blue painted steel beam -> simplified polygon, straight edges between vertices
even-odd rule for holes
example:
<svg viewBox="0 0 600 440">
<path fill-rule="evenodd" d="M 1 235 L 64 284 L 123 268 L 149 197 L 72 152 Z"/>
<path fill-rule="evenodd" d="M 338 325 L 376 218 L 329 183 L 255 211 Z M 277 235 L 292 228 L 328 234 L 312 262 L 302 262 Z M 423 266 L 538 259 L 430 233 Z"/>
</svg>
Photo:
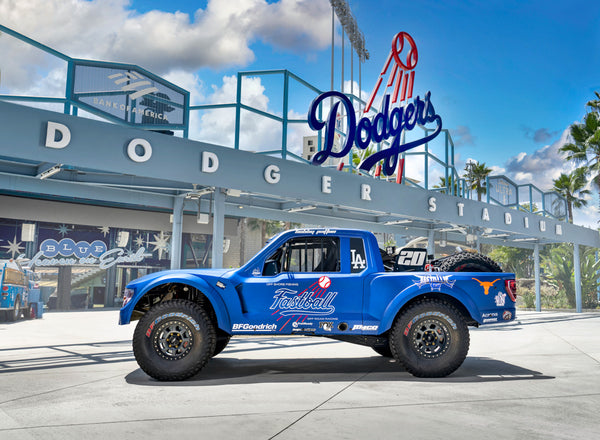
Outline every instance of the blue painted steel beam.
<svg viewBox="0 0 600 440">
<path fill-rule="evenodd" d="M 32 39 L 9 28 L 0 24 L 0 31 L 18 39 L 39 49 L 49 54 L 57 57 L 63 60 L 68 61 L 72 59 L 66 55 Z"/>
</svg>

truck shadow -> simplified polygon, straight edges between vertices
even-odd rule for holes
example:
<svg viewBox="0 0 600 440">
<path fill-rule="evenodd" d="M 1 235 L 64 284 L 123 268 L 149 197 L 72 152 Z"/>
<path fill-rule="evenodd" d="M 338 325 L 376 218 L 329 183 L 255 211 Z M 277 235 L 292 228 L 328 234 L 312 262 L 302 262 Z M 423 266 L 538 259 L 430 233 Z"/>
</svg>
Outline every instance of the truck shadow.
<svg viewBox="0 0 600 440">
<path fill-rule="evenodd" d="M 154 380 L 138 368 L 126 376 L 126 381 L 130 384 L 144 386 L 210 386 L 269 383 L 292 383 L 304 382 L 309 383 L 357 381 L 364 382 L 376 381 L 385 382 L 430 382 L 453 383 L 481 383 L 485 382 L 550 379 L 555 378 L 532 370 L 490 358 L 468 357 L 460 368 L 450 376 L 443 378 L 417 378 L 408 373 L 394 360 L 379 356 L 348 358 L 264 359 L 242 359 L 224 356 L 212 359 L 202 371 L 188 380 L 179 382 L 162 382 Z"/>
</svg>

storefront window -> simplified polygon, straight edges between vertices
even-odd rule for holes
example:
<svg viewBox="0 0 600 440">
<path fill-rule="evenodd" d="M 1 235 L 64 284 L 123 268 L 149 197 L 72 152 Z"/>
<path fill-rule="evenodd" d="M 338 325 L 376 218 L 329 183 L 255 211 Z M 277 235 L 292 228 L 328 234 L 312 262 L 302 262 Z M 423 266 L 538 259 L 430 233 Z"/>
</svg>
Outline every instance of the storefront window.
<svg viewBox="0 0 600 440">
<path fill-rule="evenodd" d="M 19 259 L 21 264 L 30 268 L 39 275 L 42 299 L 50 308 L 88 308 L 109 305 L 119 306 L 122 301 L 122 290 L 128 282 L 146 274 L 170 268 L 171 237 L 170 231 L 151 231 L 109 227 L 37 222 L 27 219 L 22 220 L 0 219 L 0 259 Z M 210 236 L 199 234 L 183 234 L 183 267 L 210 267 Z"/>
</svg>

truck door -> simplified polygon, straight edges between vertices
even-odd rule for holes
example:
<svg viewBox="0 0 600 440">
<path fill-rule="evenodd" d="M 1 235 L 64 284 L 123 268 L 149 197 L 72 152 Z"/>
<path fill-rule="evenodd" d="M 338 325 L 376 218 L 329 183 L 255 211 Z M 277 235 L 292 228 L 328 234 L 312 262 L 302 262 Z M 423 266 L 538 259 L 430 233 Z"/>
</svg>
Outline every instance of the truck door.
<svg viewBox="0 0 600 440">
<path fill-rule="evenodd" d="M 349 238 L 334 236 L 310 236 L 291 238 L 274 252 L 265 262 L 262 275 L 247 280 L 243 287 L 244 306 L 250 330 L 255 326 L 266 324 L 270 325 L 272 330 L 280 334 L 300 333 L 323 334 L 351 330 L 354 324 L 362 324 L 362 279 L 359 272 L 351 269 L 351 261 L 349 257 L 344 260 L 343 255 L 351 256 Z"/>
</svg>

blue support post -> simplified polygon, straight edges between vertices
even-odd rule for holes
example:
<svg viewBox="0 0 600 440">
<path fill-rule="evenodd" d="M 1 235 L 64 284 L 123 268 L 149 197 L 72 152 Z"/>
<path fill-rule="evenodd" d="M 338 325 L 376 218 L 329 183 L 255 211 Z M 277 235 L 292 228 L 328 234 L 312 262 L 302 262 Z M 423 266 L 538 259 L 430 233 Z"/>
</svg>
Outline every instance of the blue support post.
<svg viewBox="0 0 600 440">
<path fill-rule="evenodd" d="M 537 242 L 534 246 L 534 272 L 535 284 L 536 306 L 536 311 L 541 312 L 541 297 L 540 274 L 540 264 L 539 245 Z"/>
<path fill-rule="evenodd" d="M 446 132 L 445 141 L 445 165 L 446 163 L 445 170 L 445 178 L 446 186 L 448 186 L 449 178 L 449 171 L 448 167 L 449 163 L 449 150 L 448 135 Z"/>
<path fill-rule="evenodd" d="M 429 175 L 428 170 L 429 166 L 429 160 L 428 162 L 429 156 L 428 143 L 425 143 L 424 148 L 425 152 L 424 157 L 424 189 L 428 190 L 429 188 L 429 184 L 428 179 Z M 452 194 L 452 191 L 448 194 Z"/>
<path fill-rule="evenodd" d="M 212 256 L 212 268 L 223 268 L 223 250 L 224 232 L 225 210 L 225 195 L 222 189 L 217 187 L 214 192 L 213 199 L 213 233 Z"/>
<path fill-rule="evenodd" d="M 575 284 L 576 306 L 576 312 L 581 314 L 582 310 L 582 301 L 581 278 L 581 271 L 579 249 L 579 245 L 574 243 L 574 278 Z"/>
<path fill-rule="evenodd" d="M 175 196 L 173 202 L 173 215 L 171 245 L 171 269 L 181 269 L 182 240 L 183 207 L 184 202 L 183 196 Z"/>
<path fill-rule="evenodd" d="M 287 137 L 288 115 L 288 100 L 289 78 L 289 74 L 287 70 L 284 73 L 284 83 L 283 106 L 283 111 L 282 134 L 282 146 L 281 155 L 283 159 L 286 159 L 287 153 Z"/>
<path fill-rule="evenodd" d="M 532 192 L 533 190 L 531 185 L 529 185 L 529 211 L 532 212 L 533 212 L 533 197 Z"/>
<path fill-rule="evenodd" d="M 600 270 L 597 270 L 596 273 L 597 279 L 596 277 L 597 287 L 597 300 L 600 304 L 600 284 L 598 283 L 600 280 L 598 277 L 600 273 Z M 599 259 L 599 254 L 597 250 L 595 253 L 595 259 L 596 263 L 597 263 Z"/>
<path fill-rule="evenodd" d="M 234 148 L 239 150 L 240 146 L 240 128 L 241 106 L 241 98 L 242 76 L 238 71 L 237 78 L 236 106 L 235 129 Z"/>
<path fill-rule="evenodd" d="M 435 251 L 435 240 L 434 242 L 435 236 L 435 230 L 431 228 L 428 232 L 428 236 L 427 251 L 428 255 L 434 255 Z"/>
<path fill-rule="evenodd" d="M 66 85 L 66 89 L 65 94 L 66 100 L 64 104 L 64 114 L 71 114 L 71 107 L 70 102 L 72 95 L 73 84 L 74 70 L 74 64 L 72 61 L 68 61 L 67 74 Z"/>
</svg>

